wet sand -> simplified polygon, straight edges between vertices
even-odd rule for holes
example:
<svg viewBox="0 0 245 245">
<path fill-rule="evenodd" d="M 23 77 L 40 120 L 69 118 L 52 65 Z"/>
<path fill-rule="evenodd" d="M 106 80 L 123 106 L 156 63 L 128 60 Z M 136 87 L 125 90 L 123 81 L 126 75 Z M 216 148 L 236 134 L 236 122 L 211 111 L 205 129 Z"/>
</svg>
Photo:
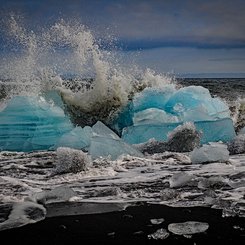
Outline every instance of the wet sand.
<svg viewBox="0 0 245 245">
<path fill-rule="evenodd" d="M 222 217 L 222 210 L 211 209 L 206 207 L 176 208 L 156 204 L 138 203 L 136 205 L 127 207 L 125 210 L 117 211 L 113 211 L 113 207 L 102 213 L 90 212 L 90 214 L 83 214 L 83 207 L 78 203 L 57 203 L 47 205 L 47 217 L 43 220 L 34 224 L 29 224 L 25 226 L 0 232 L 1 241 L 7 241 L 4 243 L 35 244 L 210 244 L 244 244 L 245 240 L 245 218 L 239 217 Z M 168 225 L 172 223 L 186 222 L 187 221 L 196 221 L 209 223 L 209 227 L 205 232 L 186 236 L 180 235 L 176 235 L 168 231 Z M 165 229 L 169 235 L 164 239 L 153 239 L 150 235 L 160 229 Z M 156 224 L 152 223 L 151 219 L 162 219 L 162 223 Z"/>
</svg>

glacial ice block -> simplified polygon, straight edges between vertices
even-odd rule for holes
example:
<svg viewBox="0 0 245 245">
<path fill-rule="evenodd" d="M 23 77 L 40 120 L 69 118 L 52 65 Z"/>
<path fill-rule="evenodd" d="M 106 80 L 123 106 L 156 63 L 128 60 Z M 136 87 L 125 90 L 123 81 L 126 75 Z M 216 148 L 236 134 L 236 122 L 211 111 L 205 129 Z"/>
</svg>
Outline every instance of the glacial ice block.
<svg viewBox="0 0 245 245">
<path fill-rule="evenodd" d="M 111 130 L 102 123 L 103 122 L 98 121 L 92 128 L 93 132 L 93 135 L 91 139 L 91 143 L 89 147 L 89 154 L 93 157 L 91 158 L 95 159 L 99 157 L 104 157 L 111 156 L 112 161 L 113 160 L 117 159 L 120 155 L 125 154 L 142 157 L 143 156 L 141 152 L 140 152 L 132 146 L 129 145 L 122 140 Z"/>
<path fill-rule="evenodd" d="M 137 144 L 147 142 L 148 140 L 153 138 L 158 141 L 166 141 L 168 133 L 174 130 L 178 126 L 183 124 L 180 123 L 164 123 L 160 124 L 148 124 L 144 125 L 132 126 L 125 128 L 122 133 L 122 139 L 126 142 L 132 144 Z M 201 132 L 201 144 L 205 144 L 209 142 L 213 142 L 220 141 L 226 142 L 231 140 L 236 136 L 235 131 L 233 125 L 232 120 L 228 118 L 224 118 L 226 119 L 222 119 L 214 121 L 207 121 L 193 122 L 198 131 Z"/>
<path fill-rule="evenodd" d="M 212 98 L 209 92 L 209 90 L 201 86 L 189 86 L 180 89 L 172 96 L 165 105 L 165 111 L 169 113 L 175 114 L 183 117 L 183 121 L 187 121 L 189 120 L 194 121 L 215 120 L 223 118 L 230 118 L 230 112 L 228 106 L 218 98 Z M 189 115 L 190 113 L 193 117 L 193 118 Z"/>
<path fill-rule="evenodd" d="M 211 143 L 207 145 L 204 145 L 200 148 L 196 148 L 191 152 L 190 159 L 191 157 L 191 162 L 195 164 L 203 163 L 218 162 L 224 162 L 228 160 L 229 158 L 229 152 L 227 148 L 227 145 L 219 143 Z"/>
<path fill-rule="evenodd" d="M 142 91 L 143 92 L 137 93 L 134 97 L 133 102 L 133 106 L 134 112 L 136 112 L 144 110 L 150 108 L 156 108 L 164 110 L 165 109 L 165 105 L 170 98 L 175 92 L 176 90 L 173 85 L 166 85 L 165 87 L 160 89 L 159 87 L 158 89 L 152 88 L 147 88 Z"/>
<path fill-rule="evenodd" d="M 87 150 L 90 145 L 91 141 L 92 133 L 92 128 L 88 126 L 83 127 L 85 128 L 80 127 L 76 127 L 70 131 L 61 136 L 58 140 L 54 148 L 63 147 L 69 147 L 75 149 L 80 149 Z"/>
<path fill-rule="evenodd" d="M 135 126 L 138 125 L 150 124 L 167 123 L 174 123 L 179 122 L 179 118 L 171 114 L 167 113 L 163 110 L 155 108 L 150 108 L 141 111 L 134 114 L 133 121 L 133 122 Z"/>
<path fill-rule="evenodd" d="M 66 116 L 61 108 L 49 104 L 42 97 L 32 97 L 16 96 L 11 99 L 0 113 L 0 150 L 20 151 L 46 150 L 53 147 L 61 136 L 62 135 L 72 130 L 73 126 L 68 117 Z"/>
</svg>

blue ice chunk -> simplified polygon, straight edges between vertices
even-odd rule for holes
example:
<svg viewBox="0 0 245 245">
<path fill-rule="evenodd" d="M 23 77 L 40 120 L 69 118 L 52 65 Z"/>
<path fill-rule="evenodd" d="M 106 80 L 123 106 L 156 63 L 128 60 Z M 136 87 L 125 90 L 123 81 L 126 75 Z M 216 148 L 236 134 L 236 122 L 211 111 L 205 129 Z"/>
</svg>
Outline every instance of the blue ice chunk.
<svg viewBox="0 0 245 245">
<path fill-rule="evenodd" d="M 95 159 L 99 157 L 105 157 L 110 156 L 112 161 L 113 160 L 117 159 L 120 155 L 125 154 L 142 157 L 143 156 L 141 152 L 140 152 L 132 146 L 126 143 L 111 130 L 102 123 L 103 122 L 98 121 L 92 128 L 93 132 L 93 135 L 91 139 L 91 143 L 89 147 L 89 154 L 93 157 L 91 158 Z"/>
<path fill-rule="evenodd" d="M 169 98 L 174 94 L 176 90 L 173 84 L 169 84 L 171 85 L 167 85 L 163 88 L 157 88 L 159 89 L 151 88 L 145 88 L 142 92 L 138 93 L 134 96 L 133 102 L 133 106 L 134 112 L 136 112 L 151 108 L 165 109 L 165 105 Z"/>
<path fill-rule="evenodd" d="M 115 160 L 121 155 L 130 155 L 139 157 L 143 157 L 143 154 L 136 149 L 132 146 L 119 139 L 118 140 L 108 137 L 97 136 L 93 136 L 91 140 L 91 144 L 89 148 L 89 153 L 92 157 L 94 159 L 101 157 L 105 157 L 110 156 L 111 160 Z"/>
<path fill-rule="evenodd" d="M 42 97 L 32 97 L 16 96 L 11 99 L 0 113 L 0 150 L 19 151 L 48 150 L 52 148 L 63 134 L 68 132 L 73 129 L 73 126 L 68 117 L 67 118 L 62 109 L 56 106 L 51 105 L 45 101 Z"/>
<path fill-rule="evenodd" d="M 233 121 L 229 118 L 223 118 L 225 119 L 221 119 L 213 121 L 206 121 L 194 122 L 195 125 L 197 129 L 198 130 L 202 132 L 201 142 L 202 144 L 206 144 L 210 142 L 216 142 L 220 141 L 224 142 L 228 142 L 235 138 L 236 135 L 235 130 L 233 125 Z"/>
<path fill-rule="evenodd" d="M 97 123 L 92 126 L 93 137 L 94 136 L 107 137 L 118 140 L 119 138 L 120 140 L 120 137 L 104 124 L 100 121 L 97 122 Z"/>
<path fill-rule="evenodd" d="M 147 142 L 148 140 L 153 138 L 158 141 L 166 141 L 168 134 L 178 126 L 182 123 L 163 123 L 161 124 L 152 124 L 133 126 L 128 127 L 123 129 L 122 135 L 122 139 L 126 142 L 130 144 L 137 144 Z M 194 122 L 194 124 L 198 130 L 202 132 L 201 140 L 201 144 L 204 144 L 210 142 L 222 141 L 225 142 L 232 140 L 236 136 L 232 120 L 228 118 L 224 119 L 220 119 L 215 121 L 206 121 Z"/>
<path fill-rule="evenodd" d="M 83 127 L 85 128 L 79 127 L 77 127 L 68 132 L 61 136 L 61 137 L 56 144 L 54 148 L 63 147 L 68 147 L 76 149 L 80 149 L 87 150 L 91 143 L 92 131 L 91 127 L 87 126 Z"/>
<path fill-rule="evenodd" d="M 174 123 L 179 122 L 179 118 L 171 114 L 167 113 L 163 110 L 155 108 L 150 108 L 141 111 L 134 114 L 133 121 L 134 125 L 152 124 L 165 123 Z"/>
<path fill-rule="evenodd" d="M 190 120 L 193 115 L 195 117 L 190 121 L 195 121 L 214 120 L 224 118 L 230 118 L 230 112 L 228 106 L 218 98 L 212 98 L 209 92 L 209 90 L 201 86 L 188 86 L 190 87 L 185 87 L 178 90 L 168 101 L 165 105 L 165 111 L 171 113 L 175 114 L 182 117 L 184 122 Z"/>
<path fill-rule="evenodd" d="M 126 142 L 130 144 L 138 144 L 146 142 L 149 140 L 154 138 L 155 140 L 160 141 L 166 141 L 167 139 L 167 134 L 173 130 L 175 128 L 180 125 L 182 124 L 180 123 L 163 123 L 161 124 L 148 124 L 135 126 L 131 126 L 123 129 L 122 134 L 122 139 Z"/>
<path fill-rule="evenodd" d="M 121 109 L 121 110 L 115 117 L 110 126 L 112 128 L 118 132 L 120 135 L 122 130 L 125 127 L 133 125 L 133 113 L 134 115 L 133 109 L 133 105 L 132 101 L 129 101 L 127 105 Z"/>
</svg>

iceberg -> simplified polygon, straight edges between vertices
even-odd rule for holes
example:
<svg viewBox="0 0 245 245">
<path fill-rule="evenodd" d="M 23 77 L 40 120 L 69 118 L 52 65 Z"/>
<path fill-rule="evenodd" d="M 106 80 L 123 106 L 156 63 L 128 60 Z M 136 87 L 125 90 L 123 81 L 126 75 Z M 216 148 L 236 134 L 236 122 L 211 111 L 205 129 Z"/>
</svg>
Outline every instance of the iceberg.
<svg viewBox="0 0 245 245">
<path fill-rule="evenodd" d="M 229 157 L 229 152 L 227 148 L 227 145 L 219 143 L 211 143 L 208 145 L 204 145 L 200 148 L 196 148 L 191 152 L 190 157 L 192 163 L 197 164 L 201 163 L 220 162 L 224 162 L 228 161 Z"/>
<path fill-rule="evenodd" d="M 167 141 L 168 134 L 172 131 L 183 123 L 162 123 L 160 124 L 155 124 L 135 125 L 124 128 L 122 132 L 122 139 L 126 142 L 130 144 L 138 144 L 146 142 L 153 138 L 158 141 Z M 221 119 L 213 121 L 202 121 L 194 122 L 194 124 L 197 129 L 201 134 L 201 144 L 206 144 L 210 142 L 220 141 L 227 142 L 231 140 L 236 136 L 232 121 L 229 117 L 224 119 Z"/>
<path fill-rule="evenodd" d="M 201 144 L 205 144 L 209 142 L 214 142 L 221 141 L 226 142 L 231 140 L 236 136 L 233 123 L 230 117 L 230 112 L 228 106 L 218 98 L 213 98 L 210 93 L 209 90 L 201 86 L 194 86 L 184 87 L 177 90 L 172 87 L 167 86 L 166 90 L 162 89 L 158 90 L 150 88 L 143 90 L 140 94 L 136 94 L 132 101 L 133 105 L 128 115 L 130 114 L 132 118 L 132 123 L 122 129 L 122 139 L 131 144 L 138 144 L 146 142 L 151 139 L 155 139 L 157 141 L 166 141 L 168 133 L 172 131 L 177 127 L 186 122 L 193 122 L 198 131 L 201 133 Z"/>
<path fill-rule="evenodd" d="M 60 137 L 64 134 L 72 130 L 73 126 L 68 117 L 65 115 L 63 110 L 59 107 L 48 103 L 41 97 L 33 97 L 17 96 L 9 100 L 4 109 L 0 113 L 0 150 L 19 151 L 26 151 L 43 150 L 52 149 Z"/>
</svg>

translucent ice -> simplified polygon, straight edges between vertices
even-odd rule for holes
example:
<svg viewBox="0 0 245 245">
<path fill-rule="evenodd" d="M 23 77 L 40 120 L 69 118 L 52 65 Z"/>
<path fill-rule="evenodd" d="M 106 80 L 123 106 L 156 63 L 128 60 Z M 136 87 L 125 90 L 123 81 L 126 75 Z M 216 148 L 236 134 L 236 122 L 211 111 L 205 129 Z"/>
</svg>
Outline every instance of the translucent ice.
<svg viewBox="0 0 245 245">
<path fill-rule="evenodd" d="M 77 149 L 82 149 L 87 151 L 91 155 L 93 159 L 100 157 L 105 157 L 110 156 L 113 161 L 119 156 L 123 154 L 127 154 L 137 156 L 142 156 L 142 154 L 132 146 L 131 146 L 126 143 L 115 133 L 105 125 L 99 121 L 91 127 L 87 126 L 83 128 L 77 127 L 65 134 L 61 137 L 56 145 L 56 147 L 63 147 L 64 146 Z M 67 165 L 61 164 L 69 173 L 71 170 L 68 171 L 69 162 L 67 159 Z M 60 149 L 58 148 L 58 153 Z M 75 157 L 80 159 L 80 157 Z"/>
<path fill-rule="evenodd" d="M 138 112 L 134 114 L 133 121 L 134 125 L 154 124 L 165 123 L 174 123 L 179 122 L 179 118 L 171 114 L 167 113 L 163 110 L 155 108 L 150 108 L 142 111 Z"/>
<path fill-rule="evenodd" d="M 58 141 L 55 146 L 55 148 L 57 148 L 61 146 L 64 147 L 68 147 L 76 149 L 82 149 L 87 150 L 91 142 L 92 132 L 92 131 L 91 127 L 87 126 L 83 127 L 85 128 L 79 127 L 77 127 L 73 129 L 69 132 L 65 133 Z"/>
<path fill-rule="evenodd" d="M 230 118 L 230 113 L 229 109 L 227 105 L 217 98 L 212 98 L 209 92 L 206 88 L 199 86 L 188 86 L 190 87 L 185 87 L 178 90 L 168 101 L 165 106 L 165 111 L 171 113 L 183 116 L 183 120 L 186 121 L 191 119 L 190 112 L 195 118 L 195 120 L 192 119 L 191 121 L 195 121 L 214 120 L 224 118 Z M 199 114 L 195 115 L 195 112 Z"/>
<path fill-rule="evenodd" d="M 174 87 L 168 86 L 164 89 L 155 90 L 157 89 L 147 88 L 133 98 L 132 105 L 128 114 L 130 114 L 132 118 L 133 124 L 130 124 L 122 130 L 122 138 L 127 142 L 133 144 L 137 144 L 145 142 L 153 138 L 158 141 L 167 141 L 167 134 L 175 128 L 185 122 L 193 122 L 198 130 L 202 132 L 201 143 L 203 144 L 214 141 L 214 142 L 221 141 L 226 142 L 231 140 L 235 137 L 235 133 L 228 106 L 218 98 L 213 98 L 205 87 L 197 86 L 192 86 L 181 88 L 177 90 Z"/>
<path fill-rule="evenodd" d="M 164 110 L 165 109 L 165 105 L 171 96 L 172 95 L 173 95 L 176 90 L 173 85 L 168 85 L 163 88 L 159 89 L 149 88 L 144 89 L 141 93 L 136 94 L 133 101 L 133 107 L 135 112 L 141 111 L 150 108 L 156 108 Z"/>
<path fill-rule="evenodd" d="M 195 148 L 192 152 L 190 156 L 191 160 L 192 163 L 197 164 L 201 163 L 218 162 L 226 162 L 229 158 L 229 152 L 226 145 L 225 144 L 217 143 L 211 143 L 208 145 L 204 145 L 200 148 Z"/>
<path fill-rule="evenodd" d="M 162 141 L 158 141 L 150 139 L 148 142 L 135 145 L 136 148 L 145 153 L 146 152 L 151 154 L 156 153 L 160 153 L 165 151 L 178 152 L 189 152 L 200 145 L 200 138 L 201 134 L 197 131 L 195 126 L 194 124 L 189 122 L 182 125 L 180 125 L 168 134 L 168 138 L 166 142 Z"/>
<path fill-rule="evenodd" d="M 183 123 L 162 123 L 160 124 L 155 124 L 137 125 L 128 127 L 123 129 L 122 135 L 122 139 L 126 142 L 133 144 L 137 144 L 145 142 L 153 138 L 158 141 L 167 141 L 167 135 L 177 127 Z M 209 142 L 221 141 L 226 142 L 232 140 L 235 136 L 235 131 L 233 125 L 232 120 L 228 118 L 212 121 L 207 121 L 193 122 L 198 131 L 201 132 L 201 144 L 205 144 Z"/>
<path fill-rule="evenodd" d="M 26 151 L 50 149 L 54 146 L 59 138 L 65 133 L 70 131 L 73 127 L 69 119 L 61 108 L 50 104 L 40 97 L 32 97 L 16 96 L 11 99 L 0 113 L 0 150 L 21 151 Z"/>
<path fill-rule="evenodd" d="M 129 145 L 122 140 L 121 141 L 120 137 L 102 123 L 99 121 L 92 127 L 93 133 L 93 135 L 91 139 L 91 143 L 89 147 L 89 153 L 93 158 L 94 159 L 103 156 L 111 156 L 112 161 L 113 160 L 117 159 L 120 155 L 125 154 L 127 154 L 135 156 L 143 156 L 141 152 L 140 152 L 132 146 Z"/>
</svg>

